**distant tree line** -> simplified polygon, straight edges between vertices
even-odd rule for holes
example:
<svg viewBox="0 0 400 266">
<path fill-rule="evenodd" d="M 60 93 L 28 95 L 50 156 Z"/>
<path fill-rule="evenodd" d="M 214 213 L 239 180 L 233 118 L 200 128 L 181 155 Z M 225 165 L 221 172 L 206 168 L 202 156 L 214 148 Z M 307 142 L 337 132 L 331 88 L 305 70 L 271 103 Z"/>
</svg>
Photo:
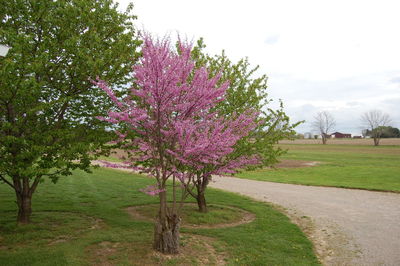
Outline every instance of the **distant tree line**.
<svg viewBox="0 0 400 266">
<path fill-rule="evenodd" d="M 373 130 L 365 129 L 362 132 L 363 137 L 372 137 L 380 131 L 381 136 L 379 137 L 384 138 L 400 138 L 400 129 L 394 127 L 388 126 L 382 126 Z"/>
<path fill-rule="evenodd" d="M 381 138 L 400 138 L 400 129 L 390 126 L 392 120 L 388 114 L 384 113 L 379 110 L 371 110 L 366 112 L 361 115 L 360 120 L 363 129 L 362 134 L 363 138 L 368 137 L 372 139 L 375 146 L 378 146 Z M 324 111 L 316 114 L 311 124 L 312 128 L 312 132 L 307 132 L 303 134 L 297 134 L 295 138 L 304 139 L 302 138 L 309 139 L 313 138 L 316 139 L 321 138 L 323 144 L 327 144 L 327 140 L 332 137 L 333 132 L 335 131 L 336 121 L 332 114 L 326 111 Z M 362 136 L 354 136 L 360 138 Z"/>
</svg>

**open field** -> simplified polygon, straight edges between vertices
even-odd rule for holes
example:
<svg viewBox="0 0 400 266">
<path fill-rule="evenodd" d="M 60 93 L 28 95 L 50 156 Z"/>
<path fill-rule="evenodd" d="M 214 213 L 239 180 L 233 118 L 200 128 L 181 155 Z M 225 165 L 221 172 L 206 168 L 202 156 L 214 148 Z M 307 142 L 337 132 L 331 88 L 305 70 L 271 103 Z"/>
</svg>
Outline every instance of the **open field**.
<svg viewBox="0 0 400 266">
<path fill-rule="evenodd" d="M 331 143 L 326 145 L 316 144 L 280 144 L 281 147 L 288 149 L 288 153 L 282 157 L 284 161 L 283 167 L 275 170 L 269 169 L 264 169 L 253 171 L 244 172 L 238 175 L 238 177 L 257 180 L 307 185 L 330 186 L 400 192 L 400 146 L 392 146 L 388 145 L 379 147 L 361 145 L 337 145 Z M 293 161 L 308 162 L 314 165 L 309 167 L 285 167 L 285 164 L 293 164 Z M 342 140 L 349 144 L 353 144 L 363 140 Z M 398 139 L 391 139 L 393 144 Z"/>
<path fill-rule="evenodd" d="M 328 145 L 331 144 L 335 145 L 338 144 L 343 145 L 341 144 L 352 145 L 369 145 L 373 146 L 373 139 L 369 138 L 363 139 L 346 139 L 342 138 L 344 139 L 328 139 Z M 322 140 L 320 139 L 297 139 L 295 140 L 283 140 L 278 143 L 282 144 L 322 144 Z M 380 145 L 400 145 L 400 138 L 382 138 L 380 141 Z"/>
<path fill-rule="evenodd" d="M 15 225 L 16 208 L 14 195 L 11 189 L 0 183 L 0 265 L 7 265 L 201 265 L 208 264 L 253 265 L 318 265 L 311 243 L 304 235 L 299 228 L 290 222 L 288 218 L 269 205 L 230 193 L 212 189 L 208 190 L 208 200 L 213 206 L 205 218 L 197 213 L 190 217 L 189 223 L 199 225 L 190 227 L 182 224 L 181 232 L 182 254 L 177 256 L 164 256 L 152 251 L 153 224 L 148 220 L 151 215 L 144 205 L 149 205 L 152 209 L 158 198 L 149 196 L 137 190 L 153 183 L 152 179 L 111 169 L 96 169 L 92 175 L 77 170 L 73 176 L 63 178 L 55 185 L 47 181 L 39 186 L 37 192 L 33 197 L 33 224 L 21 227 Z M 255 219 L 237 226 L 219 227 L 215 224 L 236 222 L 239 214 L 231 209 L 236 207 L 246 213 L 251 213 Z M 132 206 L 140 206 L 138 212 L 148 218 L 139 220 L 127 212 L 127 208 Z M 188 205 L 186 217 L 194 210 Z M 205 224 L 212 224 L 207 228 L 201 227 Z"/>
</svg>

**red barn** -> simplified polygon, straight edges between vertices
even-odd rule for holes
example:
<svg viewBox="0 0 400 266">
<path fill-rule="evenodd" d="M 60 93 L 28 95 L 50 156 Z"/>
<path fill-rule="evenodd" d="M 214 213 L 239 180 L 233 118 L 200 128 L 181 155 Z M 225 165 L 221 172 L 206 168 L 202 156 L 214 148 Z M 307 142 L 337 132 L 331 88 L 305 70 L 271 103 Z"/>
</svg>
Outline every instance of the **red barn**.
<svg viewBox="0 0 400 266">
<path fill-rule="evenodd" d="M 338 132 L 334 132 L 336 133 L 332 133 L 331 136 L 333 138 L 351 138 L 351 134 L 342 133 Z"/>
</svg>

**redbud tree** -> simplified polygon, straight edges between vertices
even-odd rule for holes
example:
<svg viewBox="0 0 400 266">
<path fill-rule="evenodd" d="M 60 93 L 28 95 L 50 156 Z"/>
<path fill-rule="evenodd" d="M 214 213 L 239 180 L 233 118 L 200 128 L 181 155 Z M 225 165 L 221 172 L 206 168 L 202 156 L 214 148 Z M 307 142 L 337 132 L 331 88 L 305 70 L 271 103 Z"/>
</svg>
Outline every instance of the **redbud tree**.
<svg viewBox="0 0 400 266">
<path fill-rule="evenodd" d="M 191 183 L 187 183 L 187 192 L 197 200 L 198 208 L 200 212 L 207 212 L 207 207 L 205 193 L 212 174 L 218 173 L 222 169 L 233 162 L 240 162 L 244 158 L 250 162 L 255 158 L 259 159 L 257 165 L 251 163 L 250 168 L 272 166 L 285 151 L 275 144 L 282 139 L 290 139 L 294 137 L 295 133 L 294 129 L 299 123 L 291 123 L 288 116 L 284 113 L 282 101 L 279 108 L 274 109 L 270 107 L 271 100 L 268 96 L 267 89 L 267 83 L 268 77 L 265 75 L 257 76 L 258 66 L 252 68 L 246 57 L 236 62 L 231 61 L 223 51 L 220 55 L 210 56 L 204 52 L 205 45 L 202 39 L 199 39 L 192 52 L 192 57 L 196 63 L 196 67 L 201 67 L 206 66 L 211 75 L 218 73 L 223 69 L 218 83 L 229 82 L 230 85 L 225 94 L 225 100 L 218 103 L 213 109 L 221 116 L 226 116 L 231 117 L 249 110 L 256 110 L 260 113 L 257 119 L 257 126 L 248 134 L 239 139 L 233 147 L 235 151 L 220 159 L 218 164 L 204 164 L 200 172 L 196 169 L 190 170 L 193 174 Z M 248 163 L 244 163 L 240 165 L 244 167 Z M 229 173 L 234 174 L 233 170 Z"/>
<path fill-rule="evenodd" d="M 132 168 L 142 171 L 155 178 L 156 184 L 142 191 L 159 197 L 159 209 L 155 224 L 154 241 L 153 248 L 164 253 L 179 253 L 179 243 L 180 212 L 186 193 L 185 189 L 196 172 L 202 171 L 205 165 L 219 165 L 218 169 L 211 173 L 216 174 L 227 173 L 248 163 L 257 163 L 257 158 L 241 157 L 231 161 L 226 161 L 235 144 L 257 126 L 256 120 L 258 113 L 251 110 L 231 116 L 222 116 L 212 111 L 217 104 L 224 100 L 224 95 L 229 84 L 219 82 L 221 74 L 211 75 L 205 67 L 197 68 L 191 55 L 192 45 L 179 41 L 177 49 L 173 49 L 168 39 L 157 40 L 145 35 L 142 50 L 142 57 L 139 62 L 133 66 L 134 85 L 129 96 L 120 100 L 104 81 L 98 80 L 95 83 L 106 92 L 116 107 L 109 111 L 107 117 L 99 118 L 118 127 L 117 136 L 125 149 L 130 155 Z M 184 188 L 178 200 L 177 191 Z M 172 186 L 167 186 L 167 180 L 172 180 Z M 171 203 L 167 202 L 167 197 L 173 198 Z"/>
</svg>

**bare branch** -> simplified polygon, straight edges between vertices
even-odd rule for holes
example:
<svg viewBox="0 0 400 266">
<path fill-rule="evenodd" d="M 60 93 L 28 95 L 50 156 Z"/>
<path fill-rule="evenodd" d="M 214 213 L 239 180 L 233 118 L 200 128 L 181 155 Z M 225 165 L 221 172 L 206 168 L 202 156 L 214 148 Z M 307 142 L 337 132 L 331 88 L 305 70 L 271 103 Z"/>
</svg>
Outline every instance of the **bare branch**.
<svg viewBox="0 0 400 266">
<path fill-rule="evenodd" d="M 37 186 L 39 183 L 41 179 L 41 176 L 37 176 L 31 186 L 29 190 L 30 195 L 32 196 L 32 195 L 35 191 Z"/>
<path fill-rule="evenodd" d="M 336 125 L 336 122 L 334 118 L 329 112 L 325 111 L 317 113 L 317 114 L 314 118 L 314 120 L 312 124 L 313 130 L 317 131 L 321 136 L 324 144 L 326 143 L 326 139 L 327 139 L 329 135 L 334 129 Z"/>
<path fill-rule="evenodd" d="M 389 126 L 389 125 L 392 121 L 390 117 L 387 113 L 383 113 L 379 110 L 371 110 L 361 115 L 361 121 L 364 127 L 368 128 L 371 131 L 372 137 L 374 140 L 374 145 L 378 147 L 380 139 L 383 132 L 383 128 Z"/>
<path fill-rule="evenodd" d="M 388 126 L 392 121 L 390 117 L 387 113 L 383 113 L 379 110 L 371 110 L 369 111 L 364 113 L 361 117 L 361 121 L 364 125 L 365 126 L 372 130 L 382 126 Z"/>
</svg>

